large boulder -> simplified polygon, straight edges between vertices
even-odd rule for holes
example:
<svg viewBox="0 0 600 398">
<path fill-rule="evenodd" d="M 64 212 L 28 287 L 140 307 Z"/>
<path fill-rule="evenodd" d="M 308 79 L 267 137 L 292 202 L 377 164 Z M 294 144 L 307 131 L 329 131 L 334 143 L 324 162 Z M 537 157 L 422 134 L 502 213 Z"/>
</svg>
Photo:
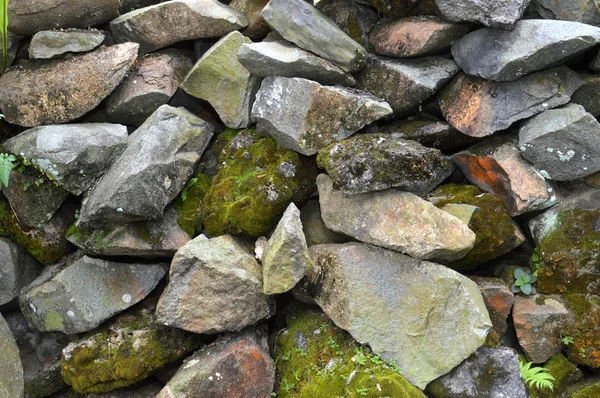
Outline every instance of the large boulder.
<svg viewBox="0 0 600 398">
<path fill-rule="evenodd" d="M 418 260 L 402 254 L 362 243 L 349 243 L 311 246 L 310 252 L 316 268 L 297 286 L 304 294 L 308 294 L 340 328 L 346 330 L 360 343 L 367 343 L 377 355 L 387 361 L 394 360 L 406 378 L 419 388 L 423 388 L 431 381 L 447 373 L 476 351 L 484 343 L 491 321 L 477 285 L 467 278 L 450 269 L 434 263 Z"/>
<path fill-rule="evenodd" d="M 47 60 L 33 61 L 11 69 L 0 77 L 0 108 L 8 122 L 28 127 L 68 122 L 78 118 L 92 110 L 116 88 L 136 59 L 139 45 L 133 43 L 126 43 L 103 48 L 65 60 Z"/>
<path fill-rule="evenodd" d="M 0 352 L 2 352 L 3 365 L 0 371 L 0 395 L 4 397 L 17 398 L 24 398 L 24 389 L 23 368 L 16 342 L 8 325 L 0 313 Z"/>
</svg>

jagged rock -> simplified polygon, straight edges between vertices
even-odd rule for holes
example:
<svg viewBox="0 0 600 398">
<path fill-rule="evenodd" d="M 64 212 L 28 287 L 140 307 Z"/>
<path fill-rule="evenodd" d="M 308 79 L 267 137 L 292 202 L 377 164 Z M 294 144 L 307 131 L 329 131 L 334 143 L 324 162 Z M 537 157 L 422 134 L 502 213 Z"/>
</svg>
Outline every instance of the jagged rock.
<svg viewBox="0 0 600 398">
<path fill-rule="evenodd" d="M 513 216 L 536 210 L 544 209 L 556 204 L 557 200 L 554 189 L 537 170 L 532 167 L 522 156 L 517 147 L 517 138 L 511 135 L 488 138 L 488 139 L 454 155 L 452 158 L 468 180 L 479 188 L 502 198 L 509 214 Z"/>
<path fill-rule="evenodd" d="M 490 316 L 493 326 L 488 335 L 488 339 L 492 338 L 494 342 L 498 342 L 507 329 L 507 319 L 512 310 L 515 298 L 511 290 L 503 280 L 497 278 L 483 277 L 472 277 L 471 279 L 479 286 L 483 299 Z"/>
<path fill-rule="evenodd" d="M 40 331 L 60 331 L 67 334 L 85 332 L 93 329 L 112 316 L 139 302 L 151 292 L 166 273 L 167 264 L 120 263 L 84 256 L 64 268 L 56 270 L 56 274 L 44 273 L 26 288 L 19 298 L 21 309 L 28 322 Z"/>
<path fill-rule="evenodd" d="M 242 398 L 247 397 L 268 397 L 273 390 L 275 375 L 274 365 L 269 353 L 266 337 L 252 330 L 247 330 L 238 334 L 225 335 L 213 343 L 203 348 L 187 358 L 179 370 L 155 398 L 201 398 L 209 396 L 216 397 Z"/>
<path fill-rule="evenodd" d="M 390 59 L 371 56 L 368 60 L 365 68 L 355 75 L 357 83 L 357 88 L 365 90 L 387 101 L 393 110 L 396 116 L 403 116 L 412 112 L 424 101 L 430 97 L 452 79 L 460 71 L 454 61 L 439 57 L 433 57 L 401 60 L 397 59 Z"/>
<path fill-rule="evenodd" d="M 436 5 L 443 18 L 449 21 L 456 22 L 467 22 L 480 23 L 486 26 L 493 28 L 512 30 L 515 23 L 521 19 L 525 10 L 529 4 L 530 0 L 513 0 L 498 2 L 494 0 L 435 0 Z"/>
<path fill-rule="evenodd" d="M 491 348 L 487 347 L 482 347 L 466 360 L 446 375 L 434 381 L 427 386 L 427 390 L 434 398 L 464 398 L 497 397 L 526 398 L 530 396 L 527 388 L 521 376 L 518 354 L 514 349 L 506 347 Z"/>
<path fill-rule="evenodd" d="M 452 152 L 458 149 L 462 149 L 477 142 L 476 138 L 468 136 L 455 129 L 449 124 L 444 122 L 419 119 L 401 120 L 370 127 L 369 132 L 377 133 L 394 134 L 400 138 L 416 141 L 422 145 L 438 149 L 444 152 Z"/>
<path fill-rule="evenodd" d="M 66 383 L 62 380 L 60 362 L 62 350 L 70 341 L 70 337 L 58 332 L 52 333 L 43 333 L 30 329 L 24 316 L 18 312 L 5 314 L 6 321 L 16 340 L 23 366 L 25 389 L 26 396 L 32 398 L 45 397 L 66 387 Z"/>
<path fill-rule="evenodd" d="M 41 31 L 35 34 L 32 38 L 29 47 L 29 57 L 32 59 L 49 59 L 67 53 L 74 53 L 90 51 L 99 46 L 105 40 L 105 35 L 101 31 L 85 30 L 69 30 L 65 31 Z"/>
<path fill-rule="evenodd" d="M 12 68 L 0 77 L 0 108 L 9 123 L 30 127 L 71 121 L 94 109 L 118 85 L 137 57 L 138 44 L 126 43 L 99 49 L 95 51 L 63 60 L 46 60 L 34 61 Z"/>
<path fill-rule="evenodd" d="M 180 192 L 193 172 L 195 166 L 208 144 L 214 132 L 214 126 L 199 118 L 183 108 L 175 108 L 164 104 L 156 110 L 149 119 L 129 137 L 127 148 L 83 201 L 78 226 L 82 228 L 103 226 L 112 223 L 155 220 L 161 217 L 165 208 Z"/>
<path fill-rule="evenodd" d="M 333 189 L 333 181 L 322 173 L 317 179 L 323 221 L 329 229 L 352 237 L 360 241 L 377 245 L 408 254 L 416 258 L 452 261 L 462 258 L 472 248 L 475 241 L 475 235 L 462 221 L 413 194 L 393 189 L 374 193 L 348 194 Z"/>
<path fill-rule="evenodd" d="M 96 332 L 76 342 L 70 343 L 62 352 L 62 376 L 66 383 L 72 386 L 74 390 L 80 393 L 96 393 L 105 392 L 133 384 L 148 377 L 155 371 L 197 349 L 203 343 L 200 336 L 180 330 L 163 326 L 157 322 L 154 315 L 145 308 L 132 314 L 121 316 Z M 100 397 L 112 398 L 113 397 L 101 395 Z M 126 394 L 127 398 L 134 396 Z"/>
<path fill-rule="evenodd" d="M 270 295 L 284 293 L 292 289 L 312 266 L 305 237 L 303 231 L 300 216 L 300 211 L 292 202 L 284 213 L 275 230 L 268 241 L 262 257 L 263 287 L 264 293 Z"/>
<path fill-rule="evenodd" d="M 338 326 L 347 331 L 360 343 L 366 343 L 386 361 L 395 360 L 403 375 L 413 384 L 422 389 L 427 383 L 448 372 L 469 356 L 483 344 L 491 323 L 477 285 L 465 277 L 445 267 L 433 263 L 417 260 L 399 253 L 360 243 L 315 245 L 309 249 L 316 268 L 297 286 L 312 298 Z"/>
<path fill-rule="evenodd" d="M 600 15 L 598 11 L 598 5 L 595 4 L 594 0 L 573 0 L 566 2 L 562 1 L 544 0 L 532 0 L 532 8 L 537 12 L 545 19 L 552 19 L 579 22 L 592 25 L 600 25 Z"/>
<path fill-rule="evenodd" d="M 130 42 L 140 43 L 140 54 L 145 54 L 181 41 L 205 38 L 219 37 L 237 29 L 247 26 L 248 21 L 244 14 L 216 0 L 180 0 L 165 2 L 126 13 L 111 21 L 111 30 L 117 43 Z"/>
<path fill-rule="evenodd" d="M 354 40 L 363 46 L 366 46 L 368 42 L 368 34 L 371 30 L 373 26 L 378 20 L 378 15 L 372 8 L 364 6 L 353 0 L 318 0 L 313 2 L 315 7 L 329 18 L 349 36 Z"/>
<path fill-rule="evenodd" d="M 264 77 L 269 76 L 300 77 L 316 81 L 322 84 L 352 86 L 356 84 L 353 77 L 342 70 L 334 64 L 286 42 L 282 41 L 274 41 L 266 42 L 243 44 L 238 51 L 238 60 L 252 75 Z"/>
<path fill-rule="evenodd" d="M 248 18 L 248 26 L 241 31 L 246 36 L 252 39 L 259 39 L 264 36 L 270 31 L 270 27 L 263 19 L 261 14 L 263 9 L 270 0 L 232 0 L 229 4 L 229 6 L 243 13 Z"/>
<path fill-rule="evenodd" d="M 439 102 L 440 108 L 446 120 L 455 128 L 467 135 L 474 137 L 483 137 L 491 135 L 495 132 L 509 128 L 516 121 L 530 117 L 544 111 L 567 103 L 573 94 L 583 83 L 576 73 L 565 66 L 529 75 L 514 82 L 495 82 L 466 75 L 461 73 L 454 79 L 442 93 Z"/>
<path fill-rule="evenodd" d="M 205 53 L 189 72 L 182 83 L 182 88 L 190 95 L 208 101 L 213 107 L 225 125 L 230 128 L 246 128 L 250 123 L 250 114 L 255 95 L 261 80 L 253 75 L 237 61 L 238 51 L 243 44 L 251 43 L 250 39 L 235 30 L 222 38 Z"/>
<path fill-rule="evenodd" d="M 161 220 L 145 222 L 138 222 L 107 227 L 99 229 L 81 229 L 73 225 L 67 233 L 67 239 L 86 254 L 96 256 L 127 256 L 147 258 L 166 257 L 171 259 L 175 252 L 189 241 L 191 237 L 178 225 L 178 213 L 170 206 L 165 209 L 164 215 Z"/>
<path fill-rule="evenodd" d="M 98 123 L 76 124 L 42 126 L 27 130 L 8 140 L 3 145 L 7 150 L 25 159 L 41 172 L 73 194 L 78 196 L 84 193 L 96 180 L 102 176 L 111 165 L 123 152 L 127 146 L 128 136 L 126 127 L 118 124 Z"/>
<path fill-rule="evenodd" d="M 332 143 L 348 137 L 370 122 L 391 114 L 392 110 L 386 102 L 366 92 L 339 87 L 323 86 L 316 82 L 300 78 L 268 77 L 263 80 L 252 110 L 252 117 L 257 123 L 257 129 L 268 133 L 282 146 L 306 155 L 316 154 L 320 149 Z"/>
<path fill-rule="evenodd" d="M 571 102 L 577 104 L 582 105 L 586 111 L 596 117 L 600 116 L 600 76 L 594 75 L 580 74 L 580 78 L 582 78 L 583 84 L 574 93 L 571 97 Z"/>
<path fill-rule="evenodd" d="M 30 167 L 25 167 L 21 173 L 16 169 L 11 169 L 7 186 L 2 186 L 2 192 L 9 202 L 11 207 L 20 223 L 28 227 L 35 228 L 39 228 L 53 217 L 69 194 L 63 187 L 52 182 L 38 171 Z"/>
<path fill-rule="evenodd" d="M 197 333 L 212 334 L 227 331 L 237 331 L 272 315 L 274 308 L 270 298 L 263 293 L 261 268 L 252 254 L 237 241 L 228 235 L 207 239 L 204 235 L 200 235 L 178 250 L 172 261 L 169 276 L 169 284 L 159 300 L 156 311 L 158 321 L 168 326 L 179 328 Z"/>
<path fill-rule="evenodd" d="M 9 3 L 8 12 L 8 31 L 22 35 L 32 35 L 37 32 L 48 29 L 73 28 L 87 28 L 107 22 L 119 15 L 120 0 L 83 0 L 75 2 L 57 0 L 20 0 Z"/>
<path fill-rule="evenodd" d="M 449 176 L 454 170 L 454 165 L 437 150 L 425 147 L 416 142 L 402 139 L 396 135 L 380 134 L 361 134 L 330 145 L 318 152 L 317 163 L 332 178 L 334 188 L 347 193 L 360 193 L 393 188 L 421 195 L 425 194 L 433 189 Z"/>
<path fill-rule="evenodd" d="M 271 0 L 263 10 L 262 15 L 265 21 L 285 39 L 301 47 L 337 64 L 346 72 L 355 72 L 364 66 L 366 55 L 365 49 L 351 38 L 328 18 L 308 3 L 301 0 Z"/>
<path fill-rule="evenodd" d="M 560 353 L 562 348 L 562 344 L 560 332 L 560 326 L 569 313 L 563 304 L 551 298 L 545 297 L 541 299 L 543 303 L 538 302 L 538 297 L 524 297 L 516 295 L 513 310 L 513 320 L 519 344 L 527 358 L 527 360 L 536 363 L 541 363 L 546 361 L 552 356 Z"/>
<path fill-rule="evenodd" d="M 375 27 L 370 33 L 370 50 L 376 54 L 393 57 L 410 57 L 434 54 L 443 50 L 450 48 L 451 43 L 466 34 L 469 29 L 467 25 L 460 25 L 447 22 L 432 16 L 418 16 L 383 22 Z"/>
<path fill-rule="evenodd" d="M 203 201 L 202 220 L 207 232 L 214 236 L 225 234 L 259 236 L 266 234 L 286 208 L 290 202 L 301 203 L 312 193 L 317 172 L 314 160 L 304 157 L 293 151 L 279 147 L 271 137 L 261 137 L 254 129 L 226 130 L 218 138 L 214 146 L 218 158 L 219 170 Z"/>
<path fill-rule="evenodd" d="M 470 269 L 507 253 L 519 246 L 525 241 L 525 237 L 506 210 L 503 200 L 496 196 L 486 193 L 471 185 L 443 185 L 429 194 L 426 200 L 447 211 L 446 207 L 450 204 L 464 204 L 478 207 L 477 209 L 466 222 L 468 226 L 476 235 L 476 240 L 473 249 L 469 251 L 465 257 L 448 265 L 454 269 Z"/>
<path fill-rule="evenodd" d="M 3 365 L 0 371 L 0 396 L 15 398 L 24 398 L 24 384 L 22 363 L 19 355 L 19 351 L 15 340 L 2 314 L 0 314 L 0 353 L 2 351 Z"/>
<path fill-rule="evenodd" d="M 42 272 L 43 267 L 23 249 L 8 239 L 4 238 L 0 238 L 0 257 L 3 261 L 0 265 L 0 305 L 8 303 L 19 295 L 20 290 L 36 279 L 38 275 Z"/>
<path fill-rule="evenodd" d="M 532 163 L 544 177 L 553 180 L 568 181 L 589 175 L 600 170 L 600 123 L 580 105 L 570 104 L 563 107 L 546 111 L 522 123 L 519 133 L 519 145 L 524 157 Z"/>
<path fill-rule="evenodd" d="M 317 244 L 334 243 L 344 243 L 349 240 L 344 236 L 336 233 L 328 229 L 323 222 L 321 215 L 320 205 L 318 200 L 309 200 L 304 207 L 302 207 L 300 215 L 304 233 L 308 248 L 309 247 Z"/>
<path fill-rule="evenodd" d="M 544 20 L 522 20 L 517 23 L 513 31 L 501 31 L 494 29 L 484 28 L 470 33 L 455 42 L 452 48 L 453 57 L 457 64 L 465 73 L 486 79 L 498 81 L 512 81 L 530 73 L 558 64 L 593 47 L 600 42 L 600 28 L 575 22 Z M 452 0 L 452 7 L 459 11 L 455 4 Z"/>
<path fill-rule="evenodd" d="M 132 70 L 106 101 L 106 111 L 108 119 L 114 122 L 129 125 L 139 126 L 160 106 L 166 104 L 175 93 L 186 75 L 192 67 L 191 59 L 180 51 L 168 50 L 151 54 L 138 58 Z"/>
</svg>

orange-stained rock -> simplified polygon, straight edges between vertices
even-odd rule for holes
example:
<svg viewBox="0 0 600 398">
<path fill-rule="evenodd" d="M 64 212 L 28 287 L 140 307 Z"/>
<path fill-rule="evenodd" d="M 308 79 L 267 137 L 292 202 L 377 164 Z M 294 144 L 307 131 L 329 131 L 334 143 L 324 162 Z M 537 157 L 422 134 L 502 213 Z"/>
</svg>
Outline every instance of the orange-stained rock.
<svg viewBox="0 0 600 398">
<path fill-rule="evenodd" d="M 473 277 L 472 279 L 479 287 L 485 304 L 490 316 L 493 326 L 490 331 L 490 335 L 494 334 L 493 338 L 497 342 L 507 329 L 507 319 L 513 306 L 515 298 L 507 284 L 499 278 Z"/>
</svg>

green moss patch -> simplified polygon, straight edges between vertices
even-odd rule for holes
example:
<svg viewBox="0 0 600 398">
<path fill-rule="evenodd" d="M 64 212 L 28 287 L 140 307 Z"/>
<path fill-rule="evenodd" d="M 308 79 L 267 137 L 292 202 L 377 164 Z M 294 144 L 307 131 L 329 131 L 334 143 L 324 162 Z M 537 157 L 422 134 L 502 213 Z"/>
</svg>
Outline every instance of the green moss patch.
<svg viewBox="0 0 600 398">
<path fill-rule="evenodd" d="M 172 204 L 178 215 L 178 224 L 190 237 L 194 237 L 202 232 L 202 222 L 201 215 L 203 208 L 204 198 L 209 190 L 211 185 L 211 180 L 205 174 L 200 173 L 190 180 L 182 192 L 175 199 Z"/>
</svg>

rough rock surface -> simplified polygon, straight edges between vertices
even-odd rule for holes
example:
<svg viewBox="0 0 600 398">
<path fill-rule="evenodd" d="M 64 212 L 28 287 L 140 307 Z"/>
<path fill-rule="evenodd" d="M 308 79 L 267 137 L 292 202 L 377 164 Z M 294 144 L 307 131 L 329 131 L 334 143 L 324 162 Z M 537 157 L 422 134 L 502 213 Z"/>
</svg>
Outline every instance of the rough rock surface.
<svg viewBox="0 0 600 398">
<path fill-rule="evenodd" d="M 274 308 L 270 298 L 263 293 L 261 268 L 253 256 L 237 241 L 227 234 L 210 240 L 201 234 L 177 251 L 171 265 L 169 276 L 169 284 L 159 300 L 156 311 L 158 321 L 168 326 L 179 328 L 197 333 L 212 334 L 227 331 L 237 331 L 273 314 Z"/>
<path fill-rule="evenodd" d="M 313 298 L 338 327 L 348 331 L 360 343 L 366 343 L 386 361 L 395 360 L 405 377 L 413 384 L 422 389 L 427 383 L 448 372 L 469 356 L 483 344 L 491 323 L 477 285 L 465 277 L 443 266 L 414 259 L 399 253 L 360 243 L 348 243 L 339 245 L 318 245 L 311 247 L 310 252 L 316 267 L 299 286 Z"/>
<path fill-rule="evenodd" d="M 347 193 L 360 193 L 393 188 L 421 195 L 425 194 L 433 189 L 449 176 L 454 170 L 453 164 L 436 149 L 428 148 L 414 141 L 404 140 L 396 135 L 380 134 L 360 134 L 330 145 L 320 151 L 317 160 L 319 167 L 325 171 L 333 181 L 334 188 Z"/>
<path fill-rule="evenodd" d="M 430 97 L 447 83 L 460 71 L 453 60 L 439 57 L 399 60 L 370 56 L 365 67 L 356 76 L 357 88 L 365 90 L 378 97 L 382 98 L 388 102 L 396 116 L 403 116 L 412 112 L 424 101 Z"/>
<path fill-rule="evenodd" d="M 521 377 L 518 354 L 515 350 L 507 347 L 492 348 L 488 347 L 482 347 L 466 360 L 446 375 L 432 382 L 426 389 L 436 398 L 464 398 L 497 397 L 526 398 L 530 396 L 527 388 Z"/>
<path fill-rule="evenodd" d="M 2 370 L 0 370 L 0 396 L 19 398 L 24 398 L 24 391 L 23 368 L 16 342 L 2 314 L 0 314 L 0 352 L 2 352 L 3 363 Z"/>
<path fill-rule="evenodd" d="M 483 137 L 491 135 L 495 132 L 509 128 L 514 122 L 530 117 L 544 111 L 568 103 L 572 94 L 584 83 L 575 72 L 565 67 L 561 67 L 532 74 L 513 82 L 495 82 L 463 74 L 459 74 L 447 87 L 441 94 L 439 102 L 440 108 L 446 120 L 455 128 L 467 135 L 474 137 Z"/>
<path fill-rule="evenodd" d="M 351 75 L 347 74 L 336 65 L 317 56 L 284 41 L 264 42 L 243 44 L 238 51 L 238 60 L 252 75 L 263 77 L 270 76 L 299 77 L 316 81 L 322 84 L 352 86 L 356 83 Z"/>
<path fill-rule="evenodd" d="M 250 123 L 250 114 L 255 94 L 258 89 L 260 82 L 259 78 L 251 75 L 249 71 L 241 65 L 237 59 L 238 51 L 242 45 L 251 43 L 250 39 L 235 30 L 222 38 L 215 44 L 199 59 L 186 76 L 181 86 L 190 95 L 208 101 L 213 107 L 225 125 L 230 128 L 246 128 Z"/>
<path fill-rule="evenodd" d="M 481 189 L 496 195 L 502 198 L 509 214 L 513 216 L 536 210 L 544 209 L 556 204 L 557 200 L 553 187 L 545 180 L 543 176 L 524 159 L 517 147 L 517 138 L 511 135 L 488 138 L 488 139 L 454 155 L 452 158 L 468 180 Z"/>
<path fill-rule="evenodd" d="M 537 12 L 545 19 L 554 19 L 559 20 L 579 22 L 596 26 L 600 25 L 600 13 L 594 0 L 574 0 L 566 2 L 562 1 L 546 0 L 532 0 L 532 8 Z"/>
<path fill-rule="evenodd" d="M 140 54 L 145 54 L 166 47 L 179 41 L 206 38 L 219 37 L 237 29 L 247 26 L 248 21 L 243 13 L 215 0 L 175 0 L 161 3 L 129 12 L 111 21 L 111 30 L 117 43 L 130 42 L 140 43 Z"/>
<path fill-rule="evenodd" d="M 8 140 L 3 145 L 7 150 L 27 160 L 34 167 L 75 195 L 82 195 L 96 180 L 102 176 L 111 165 L 123 152 L 127 146 L 128 136 L 126 127 L 118 124 L 98 123 L 41 126 L 27 130 Z"/>
<path fill-rule="evenodd" d="M 452 48 L 452 52 L 454 59 L 458 65 L 465 73 L 487 79 L 498 81 L 512 81 L 530 73 L 561 63 L 569 58 L 584 52 L 600 42 L 600 28 L 575 22 L 546 20 L 522 20 L 517 23 L 513 31 L 500 31 L 488 28 L 477 30 L 468 34 L 455 42 Z"/>
<path fill-rule="evenodd" d="M 263 19 L 261 14 L 262 10 L 270 0 L 232 0 L 229 4 L 229 6 L 243 13 L 248 18 L 248 26 L 241 31 L 246 36 L 254 40 L 258 40 L 267 34 L 271 29 L 267 23 Z"/>
<path fill-rule="evenodd" d="M 498 2 L 494 0 L 435 0 L 436 5 L 444 19 L 454 22 L 467 22 L 480 23 L 486 26 L 493 28 L 512 30 L 515 23 L 522 17 L 525 10 L 529 4 L 531 0 L 514 0 Z"/>
<path fill-rule="evenodd" d="M 0 108 L 8 122 L 28 127 L 69 122 L 92 110 L 117 87 L 137 57 L 138 45 L 134 43 L 126 43 L 98 49 L 90 53 L 75 56 L 67 60 L 58 60 L 30 62 L 13 68 L 2 75 L 0 79 Z"/>
<path fill-rule="evenodd" d="M 375 193 L 347 194 L 333 189 L 333 181 L 327 175 L 321 174 L 317 179 L 323 221 L 329 229 L 352 237 L 360 241 L 377 245 L 405 253 L 420 259 L 436 259 L 450 261 L 461 259 L 475 244 L 475 235 L 462 221 L 413 194 L 393 189 Z"/>
<path fill-rule="evenodd" d="M 106 102 L 106 111 L 108 119 L 114 122 L 129 125 L 139 126 L 160 106 L 166 104 L 175 93 L 192 66 L 190 58 L 182 52 L 166 50 L 161 52 L 151 54 L 138 58 L 129 74 L 108 98 Z"/>
<path fill-rule="evenodd" d="M 262 15 L 267 23 L 287 40 L 299 46 L 337 64 L 346 72 L 355 72 L 364 66 L 366 55 L 365 49 L 351 38 L 328 18 L 308 3 L 301 0 L 271 0 L 263 10 Z"/>
<path fill-rule="evenodd" d="M 241 333 L 223 336 L 213 343 L 203 348 L 187 358 L 179 370 L 155 398 L 185 398 L 222 397 L 238 398 L 255 397 L 268 397 L 273 390 L 275 375 L 273 361 L 270 356 L 266 338 L 255 331 L 247 330 Z"/>
<path fill-rule="evenodd" d="M 29 47 L 29 57 L 32 59 L 49 59 L 67 53 L 74 53 L 90 51 L 99 46 L 105 40 L 105 35 L 101 31 L 75 30 L 70 30 L 66 31 L 42 31 L 35 34 L 32 38 Z"/>
<path fill-rule="evenodd" d="M 281 146 L 292 149 L 304 155 L 312 155 L 331 143 L 348 137 L 367 124 L 392 113 L 390 106 L 384 101 L 366 92 L 339 87 L 323 86 L 316 82 L 300 78 L 268 77 L 263 80 L 252 110 L 252 117 L 257 123 L 257 130 L 269 133 Z"/>
<path fill-rule="evenodd" d="M 322 219 L 320 205 L 318 200 L 309 200 L 304 207 L 302 207 L 300 215 L 304 234 L 308 247 L 318 244 L 335 243 L 344 243 L 348 241 L 346 237 L 329 230 L 325 225 Z"/>
<path fill-rule="evenodd" d="M 305 237 L 303 231 L 300 216 L 300 212 L 293 202 L 291 203 L 286 210 L 264 249 L 264 253 L 262 257 L 263 285 L 263 292 L 270 295 L 284 293 L 292 289 L 312 266 Z"/>
<path fill-rule="evenodd" d="M 166 264 L 121 263 L 84 256 L 62 269 L 58 269 L 55 275 L 46 272 L 33 282 L 19 298 L 21 309 L 30 324 L 40 331 L 59 331 L 69 334 L 84 332 L 93 329 L 115 314 L 124 310 L 140 301 L 151 292 L 166 273 Z"/>
<path fill-rule="evenodd" d="M 127 148 L 83 201 L 78 226 L 82 228 L 95 227 L 118 222 L 128 222 L 157 219 L 161 217 L 167 204 L 177 196 L 193 172 L 195 166 L 208 144 L 214 132 L 214 126 L 201 119 L 184 109 L 163 105 L 154 112 L 150 118 L 130 136 Z"/>
<path fill-rule="evenodd" d="M 574 104 L 569 104 L 563 107 L 546 111 L 522 123 L 519 133 L 519 145 L 524 157 L 532 163 L 540 172 L 545 177 L 553 180 L 568 181 L 589 175 L 600 170 L 600 123 L 580 105 Z"/>
<path fill-rule="evenodd" d="M 582 105 L 586 111 L 596 117 L 600 116 L 600 76 L 596 75 L 580 74 L 584 84 L 579 87 L 572 96 L 571 102 L 577 104 Z"/>
<path fill-rule="evenodd" d="M 508 326 L 507 321 L 513 307 L 515 298 L 507 283 L 500 279 L 488 277 L 470 277 L 479 287 L 485 304 L 490 316 L 493 326 L 488 335 L 488 341 L 491 337 L 496 344 L 507 330 Z"/>
<path fill-rule="evenodd" d="M 36 279 L 38 275 L 42 272 L 43 267 L 23 249 L 11 241 L 5 238 L 0 238 L 0 257 L 3 261 L 0 265 L 0 305 L 8 303 L 19 295 L 20 290 Z"/>
<path fill-rule="evenodd" d="M 378 20 L 378 15 L 373 9 L 353 0 L 318 0 L 313 2 L 316 8 L 328 17 L 339 27 L 354 40 L 365 47 L 368 42 L 368 34 Z"/>
</svg>

